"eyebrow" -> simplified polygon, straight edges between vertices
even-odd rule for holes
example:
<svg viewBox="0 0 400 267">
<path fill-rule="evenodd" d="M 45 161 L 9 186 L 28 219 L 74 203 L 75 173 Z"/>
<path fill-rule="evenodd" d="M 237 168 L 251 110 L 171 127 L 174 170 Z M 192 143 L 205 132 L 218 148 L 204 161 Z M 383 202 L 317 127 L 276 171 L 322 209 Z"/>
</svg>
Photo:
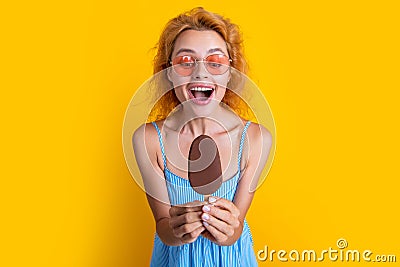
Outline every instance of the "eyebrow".
<svg viewBox="0 0 400 267">
<path fill-rule="evenodd" d="M 216 52 L 220 52 L 224 54 L 225 54 L 223 50 L 220 48 L 213 48 L 209 50 L 208 51 L 209 54 Z"/>
<path fill-rule="evenodd" d="M 178 50 L 176 54 L 177 55 L 183 52 L 190 53 L 195 53 L 195 51 L 191 49 L 183 48 L 182 48 Z"/>
<path fill-rule="evenodd" d="M 178 50 L 176 54 L 177 55 L 184 52 L 187 53 L 194 53 L 192 54 L 197 53 L 194 50 L 186 48 L 182 48 Z M 209 54 L 216 52 L 220 52 L 224 54 L 226 53 L 220 48 L 213 48 L 211 49 L 210 49 L 206 52 Z"/>
</svg>

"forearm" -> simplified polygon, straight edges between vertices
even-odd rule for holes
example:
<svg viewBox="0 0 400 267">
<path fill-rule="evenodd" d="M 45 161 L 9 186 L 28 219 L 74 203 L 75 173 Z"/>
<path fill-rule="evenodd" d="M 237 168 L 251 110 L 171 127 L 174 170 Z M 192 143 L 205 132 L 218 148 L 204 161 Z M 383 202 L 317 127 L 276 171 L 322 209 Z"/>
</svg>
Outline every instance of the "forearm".
<svg viewBox="0 0 400 267">
<path fill-rule="evenodd" d="M 161 219 L 156 223 L 156 230 L 158 235 L 163 243 L 169 246 L 178 246 L 183 245 L 183 242 L 176 237 L 173 233 L 173 229 L 170 227 L 169 220 L 171 219 L 166 217 Z"/>
</svg>

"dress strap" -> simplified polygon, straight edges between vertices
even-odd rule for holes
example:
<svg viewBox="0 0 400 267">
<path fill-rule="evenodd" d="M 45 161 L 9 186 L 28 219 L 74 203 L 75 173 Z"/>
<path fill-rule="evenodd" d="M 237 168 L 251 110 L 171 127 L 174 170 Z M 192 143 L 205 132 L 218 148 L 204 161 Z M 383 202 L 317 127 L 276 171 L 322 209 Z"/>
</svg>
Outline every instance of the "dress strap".
<svg viewBox="0 0 400 267">
<path fill-rule="evenodd" d="M 245 126 L 241 135 L 240 146 L 239 144 L 238 163 L 238 170 L 240 171 L 241 164 L 241 160 L 244 142 L 248 127 L 250 126 L 251 122 L 252 121 L 248 121 Z M 152 124 L 155 128 L 157 132 L 159 140 L 163 161 L 164 167 L 165 169 L 167 165 L 166 163 L 166 159 L 164 147 L 161 132 L 158 126 L 155 122 L 152 122 Z"/>
<path fill-rule="evenodd" d="M 163 143 L 161 132 L 158 126 L 155 122 L 152 122 L 152 123 L 156 130 L 159 138 L 159 141 L 162 154 L 163 161 L 164 167 L 165 170 L 166 168 L 166 159 L 165 152 L 164 148 Z"/>
<path fill-rule="evenodd" d="M 243 130 L 241 137 L 239 149 L 238 160 L 238 169 L 239 173 L 241 169 L 241 161 L 242 153 L 244 142 L 248 127 L 250 126 L 251 122 L 252 121 L 247 121 L 247 122 Z"/>
</svg>

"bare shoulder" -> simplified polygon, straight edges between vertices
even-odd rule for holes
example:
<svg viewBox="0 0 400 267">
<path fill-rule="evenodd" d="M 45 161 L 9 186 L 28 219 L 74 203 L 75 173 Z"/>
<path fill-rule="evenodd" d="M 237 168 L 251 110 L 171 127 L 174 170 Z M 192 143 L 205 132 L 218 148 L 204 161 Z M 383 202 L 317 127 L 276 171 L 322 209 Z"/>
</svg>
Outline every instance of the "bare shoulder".
<svg viewBox="0 0 400 267">
<path fill-rule="evenodd" d="M 150 124 L 152 123 L 146 123 L 144 124 L 143 124 L 134 131 L 132 138 L 134 145 L 143 140 L 148 135 L 152 135 L 157 131 L 153 128 L 155 127 Z"/>
<path fill-rule="evenodd" d="M 270 146 L 272 141 L 272 136 L 269 130 L 264 127 L 263 125 L 256 123 L 252 122 L 249 126 L 247 131 L 248 139 L 250 145 L 260 145 L 263 146 L 261 147 Z"/>
<path fill-rule="evenodd" d="M 158 134 L 155 128 L 152 124 L 153 123 L 145 123 L 138 127 L 133 134 L 132 138 L 132 142 L 134 147 L 134 149 L 138 150 L 139 149 L 144 149 L 144 148 L 148 150 L 153 151 L 153 149 L 157 149 L 158 145 L 157 147 L 158 142 L 154 142 L 154 140 L 158 140 Z M 159 127 L 161 127 L 161 126 L 160 122 L 156 122 Z"/>
</svg>

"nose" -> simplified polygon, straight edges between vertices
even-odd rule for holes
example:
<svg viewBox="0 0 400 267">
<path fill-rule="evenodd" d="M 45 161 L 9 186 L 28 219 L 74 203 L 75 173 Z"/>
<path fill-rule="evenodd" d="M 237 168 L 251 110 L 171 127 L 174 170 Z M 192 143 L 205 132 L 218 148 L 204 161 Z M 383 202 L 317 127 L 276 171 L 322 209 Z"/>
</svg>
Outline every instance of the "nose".
<svg viewBox="0 0 400 267">
<path fill-rule="evenodd" d="M 206 68 L 205 62 L 201 61 L 198 61 L 192 74 L 193 77 L 197 79 L 208 78 L 209 74 Z"/>
</svg>

